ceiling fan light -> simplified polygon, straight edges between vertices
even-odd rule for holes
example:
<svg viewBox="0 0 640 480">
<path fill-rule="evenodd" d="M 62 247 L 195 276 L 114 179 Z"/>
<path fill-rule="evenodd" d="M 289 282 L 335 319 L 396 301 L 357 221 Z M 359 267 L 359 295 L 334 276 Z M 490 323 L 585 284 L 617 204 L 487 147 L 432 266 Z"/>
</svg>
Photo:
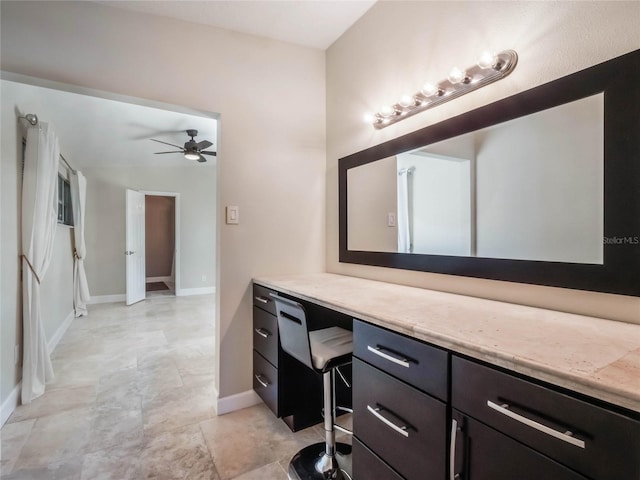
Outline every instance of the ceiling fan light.
<svg viewBox="0 0 640 480">
<path fill-rule="evenodd" d="M 189 160 L 198 160 L 200 159 L 200 155 L 196 152 L 185 152 L 184 157 Z"/>
</svg>

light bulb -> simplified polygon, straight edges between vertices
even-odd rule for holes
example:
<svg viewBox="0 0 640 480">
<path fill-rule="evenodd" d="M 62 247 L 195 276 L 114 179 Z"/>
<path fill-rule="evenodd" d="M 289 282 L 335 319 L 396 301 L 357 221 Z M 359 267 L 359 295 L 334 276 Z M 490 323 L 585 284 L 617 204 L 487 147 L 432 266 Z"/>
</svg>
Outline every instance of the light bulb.
<svg viewBox="0 0 640 480">
<path fill-rule="evenodd" d="M 200 155 L 196 152 L 185 152 L 184 157 L 189 160 L 198 160 L 200 159 Z"/>
<path fill-rule="evenodd" d="M 452 84 L 456 84 L 460 83 L 464 81 L 466 77 L 466 73 L 457 67 L 454 67 L 450 72 L 448 78 L 448 79 Z"/>
<path fill-rule="evenodd" d="M 400 100 L 399 103 L 402 107 L 409 107 L 414 105 L 415 104 L 415 100 L 413 96 L 407 94 L 403 94 L 405 95 L 402 95 Z"/>
<path fill-rule="evenodd" d="M 438 91 L 438 87 L 433 84 L 429 83 L 425 83 L 422 88 L 422 93 L 427 96 L 435 95 Z"/>
<path fill-rule="evenodd" d="M 385 105 L 386 106 L 382 106 L 380 110 L 380 114 L 384 117 L 388 117 L 392 115 L 395 111 L 395 110 L 393 107 Z"/>
<path fill-rule="evenodd" d="M 488 51 L 484 51 L 479 58 L 477 63 L 479 67 L 485 69 L 494 67 L 497 63 L 497 59 L 496 55 Z"/>
<path fill-rule="evenodd" d="M 375 117 L 374 115 L 370 113 L 366 113 L 363 117 L 363 121 L 366 123 L 372 123 L 375 121 Z"/>
</svg>

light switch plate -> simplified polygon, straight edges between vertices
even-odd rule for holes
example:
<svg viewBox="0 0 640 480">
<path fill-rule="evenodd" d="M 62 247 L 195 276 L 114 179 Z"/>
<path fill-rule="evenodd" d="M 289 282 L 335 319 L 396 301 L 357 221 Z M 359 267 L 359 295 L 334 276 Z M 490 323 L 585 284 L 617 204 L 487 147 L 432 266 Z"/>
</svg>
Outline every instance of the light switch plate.
<svg viewBox="0 0 640 480">
<path fill-rule="evenodd" d="M 396 216 L 395 212 L 391 212 L 387 214 L 387 226 L 391 227 L 395 227 L 396 225 Z"/>
<path fill-rule="evenodd" d="M 239 224 L 239 207 L 237 206 L 227 206 L 226 209 L 226 223 L 229 224 Z"/>
</svg>

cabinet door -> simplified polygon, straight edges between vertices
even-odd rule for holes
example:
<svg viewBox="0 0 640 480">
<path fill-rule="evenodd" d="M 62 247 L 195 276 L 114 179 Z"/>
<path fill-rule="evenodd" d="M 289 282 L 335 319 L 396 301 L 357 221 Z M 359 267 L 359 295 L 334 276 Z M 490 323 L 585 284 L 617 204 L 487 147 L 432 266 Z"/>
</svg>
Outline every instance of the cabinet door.
<svg viewBox="0 0 640 480">
<path fill-rule="evenodd" d="M 450 464 L 453 469 L 450 477 L 462 480 L 587 480 L 587 478 L 565 467 L 551 459 L 519 443 L 483 424 L 454 410 L 452 417 Z"/>
</svg>

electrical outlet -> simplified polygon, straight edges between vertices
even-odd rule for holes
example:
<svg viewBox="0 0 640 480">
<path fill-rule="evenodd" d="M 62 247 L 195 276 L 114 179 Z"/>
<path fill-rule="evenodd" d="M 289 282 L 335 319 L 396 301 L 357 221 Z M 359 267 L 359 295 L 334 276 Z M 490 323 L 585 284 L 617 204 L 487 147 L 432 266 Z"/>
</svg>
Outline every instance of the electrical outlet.
<svg viewBox="0 0 640 480">
<path fill-rule="evenodd" d="M 396 216 L 395 212 L 389 212 L 387 216 L 387 226 L 390 227 L 395 227 L 396 225 Z"/>
<path fill-rule="evenodd" d="M 20 345 L 15 345 L 14 352 L 14 361 L 15 365 L 19 365 L 20 363 Z"/>
</svg>

